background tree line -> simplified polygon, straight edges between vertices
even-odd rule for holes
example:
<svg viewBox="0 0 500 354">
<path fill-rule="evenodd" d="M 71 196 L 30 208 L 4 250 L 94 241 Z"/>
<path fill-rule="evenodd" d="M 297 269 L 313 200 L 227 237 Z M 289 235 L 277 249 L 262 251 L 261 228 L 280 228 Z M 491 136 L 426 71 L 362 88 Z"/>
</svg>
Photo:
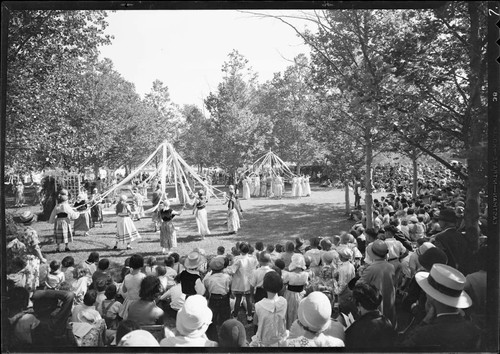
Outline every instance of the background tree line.
<svg viewBox="0 0 500 354">
<path fill-rule="evenodd" d="M 206 117 L 196 105 L 177 106 L 169 97 L 168 84 L 157 80 L 143 99 L 114 68 L 111 60 L 98 60 L 99 46 L 111 44 L 112 38 L 105 35 L 106 11 L 11 11 L 9 24 L 7 100 L 6 165 L 20 172 L 57 167 L 82 171 L 85 167 L 113 169 L 124 165 L 129 172 L 166 139 L 173 143 L 187 161 L 200 167 L 219 166 L 231 173 L 244 164 L 250 163 L 270 149 L 299 169 L 301 165 L 328 164 L 331 174 L 347 183 L 362 172 L 365 185 L 368 224 L 371 224 L 371 186 L 373 157 L 380 152 L 396 151 L 411 157 L 416 171 L 419 156 L 425 153 L 451 169 L 449 163 L 439 158 L 439 153 L 452 149 L 467 159 L 468 175 L 462 176 L 467 192 L 466 214 L 467 232 L 473 241 L 478 235 L 479 193 L 486 186 L 486 17 L 487 5 L 483 2 L 450 2 L 436 9 L 402 10 L 329 10 L 303 14 L 318 30 L 303 31 L 293 27 L 286 17 L 267 15 L 292 27 L 311 48 L 311 56 L 298 55 L 284 72 L 276 73 L 272 79 L 261 83 L 245 57 L 235 49 L 221 66 L 223 77 L 217 88 L 205 98 Z"/>
</svg>

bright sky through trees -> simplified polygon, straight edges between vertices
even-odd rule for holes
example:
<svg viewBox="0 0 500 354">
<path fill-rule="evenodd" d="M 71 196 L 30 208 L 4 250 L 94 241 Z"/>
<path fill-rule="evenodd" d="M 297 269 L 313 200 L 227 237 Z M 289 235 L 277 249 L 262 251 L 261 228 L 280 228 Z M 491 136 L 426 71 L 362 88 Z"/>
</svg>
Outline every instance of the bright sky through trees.
<svg viewBox="0 0 500 354">
<path fill-rule="evenodd" d="M 109 13 L 107 33 L 113 35 L 112 45 L 101 48 L 101 56 L 109 58 L 113 61 L 115 69 L 122 74 L 125 79 L 135 84 L 137 92 L 142 96 L 151 90 L 153 80 L 158 79 L 168 86 L 172 101 L 179 104 L 195 104 L 202 108 L 204 98 L 212 91 L 216 90 L 218 84 L 222 79 L 221 67 L 230 52 L 235 49 L 249 60 L 249 64 L 258 74 L 261 82 L 272 78 L 273 73 L 282 71 L 291 64 L 290 60 L 300 53 L 309 53 L 309 49 L 290 27 L 274 19 L 261 19 L 249 14 L 231 10 L 162 10 L 160 11 L 118 11 Z M 313 28 L 313 24 L 298 20 L 292 20 L 298 29 Z M 299 15 L 298 11 L 281 11 L 275 12 L 284 15 Z"/>
</svg>

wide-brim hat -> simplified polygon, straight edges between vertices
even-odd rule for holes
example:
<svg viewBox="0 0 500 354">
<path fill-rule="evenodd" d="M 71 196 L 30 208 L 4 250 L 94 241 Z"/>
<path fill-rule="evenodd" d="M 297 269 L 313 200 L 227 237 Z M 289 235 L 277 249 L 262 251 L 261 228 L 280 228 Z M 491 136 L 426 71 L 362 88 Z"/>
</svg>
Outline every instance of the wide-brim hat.
<svg viewBox="0 0 500 354">
<path fill-rule="evenodd" d="M 127 195 L 123 194 L 120 196 L 120 199 L 123 201 L 127 201 L 128 198 Z"/>
<path fill-rule="evenodd" d="M 374 259 L 385 259 L 388 253 L 388 247 L 386 243 L 383 241 L 378 239 L 368 245 L 366 250 L 371 258 Z"/>
<path fill-rule="evenodd" d="M 14 217 L 14 220 L 16 223 L 29 224 L 33 223 L 37 219 L 35 214 L 28 210 L 27 210 L 22 213 L 21 214 Z"/>
<path fill-rule="evenodd" d="M 432 243 L 430 242 L 425 242 L 416 249 L 416 254 L 419 256 L 423 254 L 428 250 L 431 248 L 437 247 Z"/>
<path fill-rule="evenodd" d="M 417 216 L 414 215 L 410 217 L 409 220 L 411 222 L 417 223 L 418 221 L 418 220 Z"/>
<path fill-rule="evenodd" d="M 188 297 L 185 302 L 182 308 L 178 311 L 176 321 L 176 328 L 181 335 L 191 337 L 195 337 L 204 333 L 212 321 L 212 316 L 213 314 L 211 310 L 208 306 L 206 298 L 201 295 L 197 294 Z"/>
<path fill-rule="evenodd" d="M 190 253 L 189 253 L 184 262 L 184 267 L 187 269 L 193 269 L 199 267 L 203 262 L 203 258 L 198 252 L 194 251 Z"/>
<path fill-rule="evenodd" d="M 472 301 L 469 295 L 463 290 L 465 285 L 466 278 L 461 272 L 456 269 L 444 264 L 434 264 L 430 272 L 418 272 L 415 276 L 416 281 L 425 293 L 437 301 L 449 306 L 456 308 L 467 308 L 472 305 Z"/>
<path fill-rule="evenodd" d="M 324 293 L 318 291 L 314 291 L 301 300 L 298 307 L 298 319 L 302 325 L 312 332 L 320 333 L 326 330 L 330 324 L 330 318 L 332 309 L 330 301 Z"/>
<path fill-rule="evenodd" d="M 289 271 L 292 271 L 298 268 L 305 270 L 306 268 L 306 264 L 305 259 L 303 255 L 298 253 L 294 253 L 292 256 L 290 265 L 289 266 Z"/>
<path fill-rule="evenodd" d="M 426 250 L 423 254 L 419 255 L 418 260 L 419 264 L 427 270 L 430 270 L 434 264 L 446 264 L 448 260 L 446 253 L 438 247 L 433 247 Z"/>
<path fill-rule="evenodd" d="M 148 331 L 139 329 L 140 330 L 135 330 L 128 333 L 123 336 L 117 346 L 129 346 L 133 347 L 152 346 L 160 346 L 158 342 L 154 336 Z"/>
</svg>

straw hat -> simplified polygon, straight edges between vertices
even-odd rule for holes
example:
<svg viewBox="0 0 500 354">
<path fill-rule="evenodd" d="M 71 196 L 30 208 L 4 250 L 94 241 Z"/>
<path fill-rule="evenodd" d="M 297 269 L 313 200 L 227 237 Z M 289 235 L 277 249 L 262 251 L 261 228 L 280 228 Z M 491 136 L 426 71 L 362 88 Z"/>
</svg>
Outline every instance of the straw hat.
<svg viewBox="0 0 500 354">
<path fill-rule="evenodd" d="M 435 247 L 435 245 L 433 243 L 429 242 L 424 242 L 421 246 L 417 248 L 416 253 L 419 256 L 423 254 L 428 250 L 431 248 Z"/>
<path fill-rule="evenodd" d="M 298 309 L 298 319 L 303 327 L 312 332 L 317 333 L 325 331 L 328 327 L 330 323 L 330 318 L 332 309 L 330 301 L 326 295 L 318 291 L 314 291 L 300 301 Z"/>
<path fill-rule="evenodd" d="M 203 260 L 199 252 L 194 251 L 190 253 L 189 253 L 186 259 L 185 258 L 184 267 L 187 269 L 193 269 L 197 268 L 202 264 Z"/>
<path fill-rule="evenodd" d="M 212 320 L 212 316 L 213 314 L 207 304 L 207 300 L 201 295 L 196 294 L 188 297 L 183 306 L 178 312 L 176 320 L 176 328 L 181 335 L 191 337 L 196 337 L 205 333 L 205 332 Z"/>
<path fill-rule="evenodd" d="M 127 201 L 128 197 L 124 194 L 123 193 L 120 197 L 121 200 L 123 201 Z"/>
<path fill-rule="evenodd" d="M 289 266 L 289 271 L 293 271 L 294 270 L 297 268 L 304 270 L 306 269 L 306 265 L 304 256 L 302 254 L 296 253 L 292 255 L 291 262 Z"/>
<path fill-rule="evenodd" d="M 415 275 L 415 278 L 420 287 L 425 291 L 425 293 L 437 301 L 449 306 L 457 308 L 467 308 L 472 305 L 472 301 L 469 295 L 464 290 L 466 278 L 461 272 L 447 265 L 441 264 L 434 264 L 429 273 L 425 272 L 420 272 Z"/>
<path fill-rule="evenodd" d="M 26 210 L 15 218 L 16 220 L 14 221 L 25 224 L 30 224 L 35 221 L 36 221 L 36 217 L 34 213 L 33 214 L 30 210 Z"/>
<path fill-rule="evenodd" d="M 134 330 L 124 335 L 118 344 L 118 346 L 129 346 L 133 347 L 150 346 L 160 346 L 158 342 L 153 335 L 149 332 L 145 330 Z"/>
</svg>

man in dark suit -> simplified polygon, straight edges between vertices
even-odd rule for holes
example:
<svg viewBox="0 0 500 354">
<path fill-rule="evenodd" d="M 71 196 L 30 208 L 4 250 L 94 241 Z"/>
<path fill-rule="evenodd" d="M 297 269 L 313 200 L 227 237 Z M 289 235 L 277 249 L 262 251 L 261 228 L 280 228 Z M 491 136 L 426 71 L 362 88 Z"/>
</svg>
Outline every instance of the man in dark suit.
<svg viewBox="0 0 500 354">
<path fill-rule="evenodd" d="M 461 232 L 457 231 L 456 225 L 457 219 L 454 209 L 445 209 L 440 212 L 439 217 L 439 223 L 443 231 L 433 236 L 435 246 L 443 250 L 446 254 L 448 258 L 448 265 L 457 269 L 463 274 L 466 275 L 470 273 L 470 267 L 472 255 L 472 247 L 468 243 L 465 236 Z"/>
<path fill-rule="evenodd" d="M 443 264 L 433 264 L 430 273 L 420 272 L 415 275 L 417 282 L 427 295 L 426 316 L 419 326 L 410 331 L 401 344 L 406 347 L 416 347 L 420 350 L 445 352 L 456 351 L 477 351 L 480 347 L 480 338 L 481 334 L 479 328 L 465 318 L 462 309 L 472 306 L 472 300 L 464 290 L 466 280 L 464 275 L 454 268 Z"/>
<path fill-rule="evenodd" d="M 391 348 L 394 344 L 397 334 L 393 327 L 392 323 L 384 316 L 379 312 L 378 307 L 382 301 L 382 297 L 378 289 L 372 285 L 361 282 L 355 285 L 352 294 L 360 315 L 352 325 L 348 327 L 345 333 L 345 346 L 349 349 L 361 349 L 359 348 L 374 349 Z"/>
</svg>

